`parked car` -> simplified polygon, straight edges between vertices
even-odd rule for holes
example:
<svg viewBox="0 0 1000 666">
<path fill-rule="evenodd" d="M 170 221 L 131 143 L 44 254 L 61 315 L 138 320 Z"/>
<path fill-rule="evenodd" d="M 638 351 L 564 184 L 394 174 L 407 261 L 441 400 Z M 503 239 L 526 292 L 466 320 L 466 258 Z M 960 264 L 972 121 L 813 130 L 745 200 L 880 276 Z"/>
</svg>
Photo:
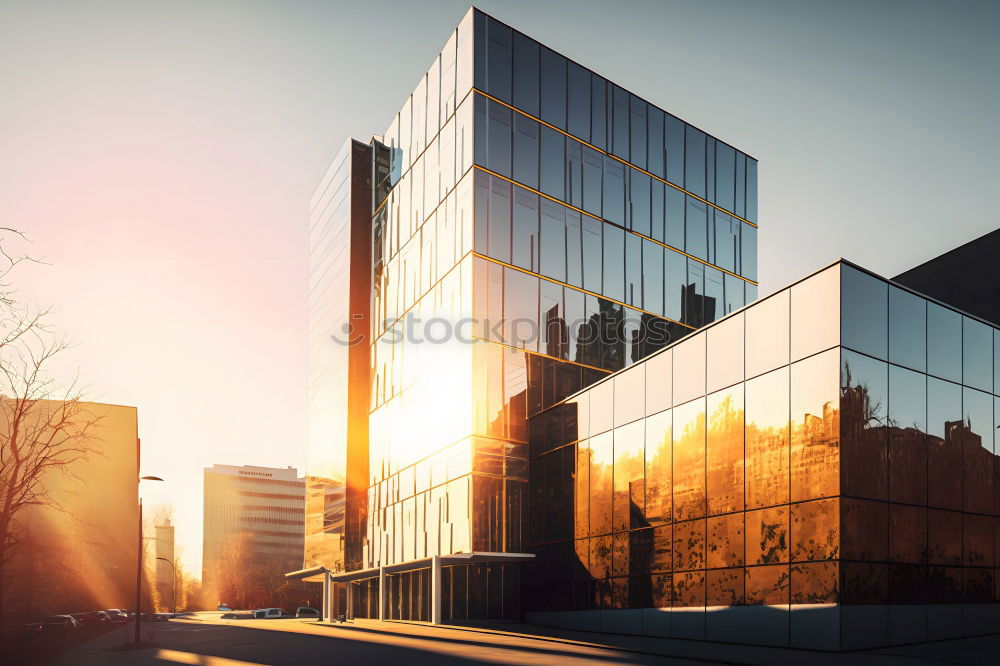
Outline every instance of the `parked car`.
<svg viewBox="0 0 1000 666">
<path fill-rule="evenodd" d="M 253 615 L 254 619 L 275 619 L 283 617 L 285 612 L 280 608 L 265 608 L 263 609 L 258 609 L 253 611 Z"/>
<path fill-rule="evenodd" d="M 122 624 L 128 622 L 128 617 L 126 613 L 119 609 L 106 609 L 104 612 L 108 615 L 112 623 Z"/>
<path fill-rule="evenodd" d="M 311 607 L 298 607 L 296 610 L 295 617 L 300 618 L 319 618 L 321 614 L 319 610 Z"/>
<path fill-rule="evenodd" d="M 71 614 L 74 619 L 81 625 L 99 625 L 111 623 L 111 618 L 105 611 L 91 611 Z"/>
<path fill-rule="evenodd" d="M 43 628 L 43 625 L 41 621 L 34 621 L 23 624 L 19 632 L 23 635 L 33 635 L 41 632 Z"/>
<path fill-rule="evenodd" d="M 42 630 L 48 632 L 70 632 L 79 629 L 79 624 L 73 616 L 69 615 L 54 615 L 45 618 L 42 622 Z"/>
<path fill-rule="evenodd" d="M 219 611 L 227 612 L 232 610 L 229 606 L 228 604 L 220 604 L 217 609 Z"/>
</svg>

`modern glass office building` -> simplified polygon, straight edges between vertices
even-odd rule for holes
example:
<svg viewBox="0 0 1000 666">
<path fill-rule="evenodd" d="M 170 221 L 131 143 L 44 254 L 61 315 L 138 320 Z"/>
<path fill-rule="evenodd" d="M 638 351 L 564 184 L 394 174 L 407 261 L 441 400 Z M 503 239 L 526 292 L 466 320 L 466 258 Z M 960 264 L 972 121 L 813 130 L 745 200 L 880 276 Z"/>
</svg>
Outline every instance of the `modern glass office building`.
<svg viewBox="0 0 1000 666">
<path fill-rule="evenodd" d="M 385 131 L 355 149 L 370 148 L 369 169 L 355 161 L 348 176 L 346 146 L 313 198 L 310 283 L 309 504 L 306 569 L 298 574 L 328 581 L 327 613 L 409 619 L 449 620 L 521 617 L 521 566 L 531 558 L 526 518 L 529 480 L 527 418 L 756 298 L 757 160 L 475 9 L 467 13 Z M 370 297 L 352 352 L 327 349 L 359 312 L 334 296 L 363 283 Z M 345 262 L 345 240 L 333 240 L 336 230 L 366 228 L 370 259 Z M 363 497 L 353 513 L 348 506 L 348 461 L 363 454 Z M 367 400 L 367 430 L 349 433 L 344 404 L 354 394 Z M 350 353 L 363 349 L 368 373 L 348 373 Z M 335 202 L 364 194 L 370 204 L 364 212 Z M 358 545 L 356 558 L 345 554 L 350 540 Z M 328 259 L 339 241 L 341 259 Z M 351 247 L 365 243 L 351 232 Z"/>
<path fill-rule="evenodd" d="M 1000 329 L 842 261 L 727 317 L 536 415 L 530 421 L 531 506 L 527 540 L 538 559 L 526 566 L 524 604 L 529 621 L 596 630 L 837 650 L 994 632 L 1000 618 L 997 546 L 1000 482 L 993 438 L 1000 421 Z"/>
</svg>

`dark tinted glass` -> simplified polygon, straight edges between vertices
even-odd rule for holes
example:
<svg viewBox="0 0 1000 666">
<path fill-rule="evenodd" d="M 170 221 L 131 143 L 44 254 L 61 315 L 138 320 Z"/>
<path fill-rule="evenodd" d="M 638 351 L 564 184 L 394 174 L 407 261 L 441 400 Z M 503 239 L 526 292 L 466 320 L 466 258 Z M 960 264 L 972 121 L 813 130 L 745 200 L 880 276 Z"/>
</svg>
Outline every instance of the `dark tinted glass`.
<svg viewBox="0 0 1000 666">
<path fill-rule="evenodd" d="M 513 179 L 530 187 L 538 190 L 539 140 L 539 126 L 537 122 L 515 112 L 513 116 L 514 123 L 513 144 Z"/>
<path fill-rule="evenodd" d="M 684 313 L 683 322 L 697 329 L 706 323 L 703 317 L 703 309 L 705 298 L 704 276 L 705 266 L 701 263 L 688 258 L 687 263 L 687 281 L 682 296 L 682 300 Z"/>
<path fill-rule="evenodd" d="M 842 490 L 843 494 L 878 499 L 886 499 L 887 468 L 887 440 L 888 364 L 844 348 L 842 352 L 840 405 Z"/>
<path fill-rule="evenodd" d="M 962 422 L 962 391 L 960 385 L 929 377 L 927 383 L 927 429 L 930 436 L 928 443 L 928 505 L 958 510 L 961 506 L 962 448 L 959 426 Z"/>
<path fill-rule="evenodd" d="M 993 391 L 993 329 L 987 325 L 967 317 L 963 317 L 963 384 L 985 391 Z"/>
<path fill-rule="evenodd" d="M 740 308 L 745 304 L 744 281 L 732 275 L 725 274 L 725 306 L 722 315 L 726 315 Z"/>
<path fill-rule="evenodd" d="M 666 152 L 666 179 L 684 188 L 685 153 L 684 138 L 684 123 L 672 115 L 665 115 Z"/>
<path fill-rule="evenodd" d="M 511 51 L 512 41 L 511 28 L 491 19 L 487 26 L 486 56 L 487 78 L 485 90 L 490 94 L 508 103 L 511 103 Z"/>
<path fill-rule="evenodd" d="M 657 314 L 663 314 L 663 290 L 664 286 L 663 273 L 663 248 L 658 245 L 647 240 L 643 240 L 642 247 L 642 278 L 643 288 L 642 307 L 648 311 Z"/>
<path fill-rule="evenodd" d="M 925 375 L 890 364 L 889 371 L 889 397 L 888 414 L 889 436 L 888 448 L 889 472 L 888 492 L 890 500 L 919 504 L 926 504 L 927 490 L 927 445 L 925 436 L 927 419 L 926 408 L 927 391 Z"/>
<path fill-rule="evenodd" d="M 757 224 L 757 161 L 752 159 L 748 158 L 747 163 L 746 188 L 746 219 Z"/>
<path fill-rule="evenodd" d="M 716 151 L 715 192 L 715 203 L 729 211 L 734 211 L 735 205 L 735 173 L 736 153 L 735 149 L 720 142 L 716 142 Z"/>
<path fill-rule="evenodd" d="M 647 147 L 647 103 L 634 95 L 630 95 L 630 162 L 645 170 L 647 163 L 646 155 Z"/>
<path fill-rule="evenodd" d="M 926 300 L 894 286 L 889 286 L 889 361 L 921 371 L 926 369 Z"/>
<path fill-rule="evenodd" d="M 493 171 L 507 177 L 511 176 L 511 139 L 512 123 L 511 110 L 497 103 L 490 101 L 488 115 L 489 120 L 488 129 L 488 152 L 485 165 Z M 477 102 L 482 98 L 477 97 Z"/>
<path fill-rule="evenodd" d="M 591 73 L 579 65 L 573 62 L 568 62 L 568 77 L 567 86 L 568 108 L 567 129 L 569 133 L 586 141 L 590 142 L 591 108 Z"/>
<path fill-rule="evenodd" d="M 664 188 L 667 187 L 664 183 L 651 178 L 651 199 L 650 203 L 651 221 L 651 225 L 650 234 L 652 238 L 661 242 L 665 241 L 664 197 L 665 195 Z"/>
<path fill-rule="evenodd" d="M 566 210 L 567 222 L 566 232 L 567 272 L 566 281 L 573 286 L 582 287 L 582 271 L 581 216 L 579 212 L 572 210 Z"/>
<path fill-rule="evenodd" d="M 603 276 L 603 293 L 610 298 L 620 301 L 624 300 L 624 257 L 625 231 L 610 225 L 604 225 L 603 263 L 604 267 Z"/>
<path fill-rule="evenodd" d="M 927 373 L 960 383 L 962 374 L 962 327 L 961 316 L 957 313 L 934 303 L 928 302 L 927 309 Z"/>
<path fill-rule="evenodd" d="M 881 359 L 887 359 L 888 316 L 887 283 L 844 264 L 841 270 L 841 317 L 842 345 Z"/>
<path fill-rule="evenodd" d="M 994 393 L 1000 393 L 1000 330 L 994 330 L 993 338 L 994 344 Z"/>
<path fill-rule="evenodd" d="M 510 262 L 511 240 L 511 187 L 510 183 L 494 177 L 490 186 L 488 248 L 489 256 L 508 263 Z"/>
<path fill-rule="evenodd" d="M 582 174 L 582 143 L 572 139 L 567 139 L 566 144 L 566 202 L 580 209 L 583 205 L 582 198 L 583 179 Z"/>
<path fill-rule="evenodd" d="M 642 258 L 641 253 L 642 239 L 635 234 L 625 233 L 626 245 L 625 270 L 626 283 L 625 288 L 625 303 L 642 308 Z"/>
<path fill-rule="evenodd" d="M 629 160 L 629 94 L 622 89 L 612 84 L 610 89 L 611 93 L 611 139 L 612 143 L 610 152 L 625 160 Z"/>
<path fill-rule="evenodd" d="M 706 136 L 702 131 L 690 126 L 686 126 L 685 139 L 685 189 L 701 197 L 706 197 L 705 155 Z"/>
<path fill-rule="evenodd" d="M 540 58 L 541 71 L 540 82 L 541 94 L 540 115 L 541 119 L 561 129 L 565 129 L 566 125 L 566 59 L 559 54 L 541 45 Z"/>
<path fill-rule="evenodd" d="M 539 278 L 508 268 L 504 272 L 504 320 L 503 335 L 507 343 L 514 347 L 537 352 L 539 331 L 537 327 Z"/>
<path fill-rule="evenodd" d="M 647 170 L 661 178 L 665 178 L 664 121 L 664 113 L 659 109 L 650 105 L 647 112 Z"/>
<path fill-rule="evenodd" d="M 705 266 L 705 297 L 703 307 L 703 313 L 705 324 L 717 319 L 722 316 L 722 312 L 724 300 L 723 273 L 714 267 Z"/>
<path fill-rule="evenodd" d="M 603 156 L 596 151 L 586 146 L 582 146 L 582 196 L 583 200 L 582 209 L 596 216 L 601 216 L 602 212 L 603 166 Z"/>
<path fill-rule="evenodd" d="M 592 74 L 591 79 L 591 138 L 590 143 L 602 150 L 607 150 L 607 121 L 606 98 L 607 82 L 596 74 Z"/>
<path fill-rule="evenodd" d="M 685 250 L 690 254 L 705 261 L 708 257 L 707 216 L 708 208 L 706 204 L 692 197 L 686 197 L 686 215 L 685 220 L 686 234 Z"/>
<path fill-rule="evenodd" d="M 539 188 L 542 192 L 560 200 L 564 200 L 565 192 L 565 138 L 563 134 L 543 125 L 540 129 L 540 171 Z"/>
<path fill-rule="evenodd" d="M 683 316 L 682 306 L 686 289 L 686 259 L 683 254 L 664 248 L 664 316 L 677 321 L 681 321 Z"/>
<path fill-rule="evenodd" d="M 739 234 L 741 223 L 724 213 L 714 209 L 714 230 L 715 264 L 730 272 L 739 272 Z"/>
<path fill-rule="evenodd" d="M 515 32 L 513 36 L 513 105 L 536 117 L 539 115 L 539 46 L 537 42 Z"/>
<path fill-rule="evenodd" d="M 664 189 L 665 199 L 665 225 L 666 229 L 664 242 L 680 250 L 684 250 L 685 222 L 685 195 L 680 190 L 666 185 Z"/>
<path fill-rule="evenodd" d="M 539 246 L 538 231 L 539 227 L 538 216 L 538 195 L 520 188 L 514 188 L 513 242 L 512 253 L 512 264 L 534 272 L 539 270 L 538 254 Z"/>
<path fill-rule="evenodd" d="M 625 226 L 625 167 L 621 162 L 606 156 L 604 160 L 603 195 L 603 218 L 621 226 Z"/>
<path fill-rule="evenodd" d="M 541 200 L 541 251 L 540 258 L 542 274 L 560 281 L 565 281 L 566 275 L 565 242 L 565 208 L 561 205 L 545 199 Z"/>
<path fill-rule="evenodd" d="M 747 160 L 746 156 L 742 153 L 737 152 L 736 165 L 735 185 L 736 189 L 735 196 L 735 205 L 734 212 L 741 217 L 745 217 L 746 189 L 746 166 Z"/>
<path fill-rule="evenodd" d="M 630 228 L 638 233 L 647 236 L 651 236 L 650 229 L 651 218 L 650 209 L 650 188 L 651 180 L 648 175 L 635 169 L 628 169 L 630 176 L 629 199 L 629 208 Z"/>
<path fill-rule="evenodd" d="M 597 293 L 602 293 L 602 250 L 603 244 L 602 237 L 603 223 L 588 217 L 581 218 L 582 226 L 583 278 L 583 286 L 586 290 Z"/>
<path fill-rule="evenodd" d="M 741 230 L 741 275 L 753 281 L 757 281 L 757 229 L 749 225 L 743 224 Z"/>
</svg>

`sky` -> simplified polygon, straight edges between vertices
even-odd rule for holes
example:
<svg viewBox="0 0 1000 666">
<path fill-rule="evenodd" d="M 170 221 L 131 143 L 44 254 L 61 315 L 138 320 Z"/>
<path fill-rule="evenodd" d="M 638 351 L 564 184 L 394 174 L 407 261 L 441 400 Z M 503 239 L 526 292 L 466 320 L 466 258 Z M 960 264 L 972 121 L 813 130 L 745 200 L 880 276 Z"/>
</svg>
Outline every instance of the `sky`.
<svg viewBox="0 0 1000 666">
<path fill-rule="evenodd" d="M 11 278 L 19 299 L 53 307 L 53 323 L 75 343 L 54 369 L 61 378 L 79 372 L 93 400 L 138 406 L 143 472 L 166 479 L 143 484 L 146 506 L 171 504 L 185 566 L 200 573 L 202 469 L 215 463 L 305 467 L 307 201 L 346 136 L 365 139 L 385 128 L 469 6 L 466 0 L 403 3 L 342 1 L 0 2 L 0 7 L 0 225 L 23 230 L 30 244 L 7 236 L 3 246 L 42 257 L 46 263 L 20 266 Z M 730 0 L 666 1 L 482 1 L 478 7 L 760 160 L 759 260 L 762 295 L 843 256 L 888 277 L 999 226 L 995 198 L 1000 189 L 998 111 L 1000 104 L 1000 2 Z"/>
</svg>

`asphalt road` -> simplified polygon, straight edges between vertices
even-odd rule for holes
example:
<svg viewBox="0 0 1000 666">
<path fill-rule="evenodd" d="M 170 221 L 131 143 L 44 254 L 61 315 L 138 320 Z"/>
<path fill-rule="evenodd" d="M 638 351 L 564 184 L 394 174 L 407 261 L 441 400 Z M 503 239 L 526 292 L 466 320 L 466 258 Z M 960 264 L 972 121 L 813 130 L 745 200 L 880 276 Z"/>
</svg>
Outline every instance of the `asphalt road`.
<svg viewBox="0 0 1000 666">
<path fill-rule="evenodd" d="M 474 664 L 576 664 L 585 665 L 679 664 L 710 663 L 801 666 L 833 664 L 858 665 L 996 664 L 1000 649 L 1000 634 L 859 652 L 837 653 L 566 631 L 518 625 L 489 628 L 434 626 L 423 624 L 361 620 L 347 624 L 327 625 L 308 620 L 221 620 L 221 613 L 199 613 L 189 619 L 143 624 L 144 640 L 152 644 L 140 650 L 121 650 L 130 637 L 131 626 L 100 637 L 64 653 L 47 663 L 51 666 L 115 666 L 189 664 L 204 666 L 269 666 L 324 664 L 387 664 L 392 666 Z"/>
<path fill-rule="evenodd" d="M 354 623 L 332 626 L 301 620 L 220 620 L 216 614 L 193 620 L 176 620 L 151 625 L 145 639 L 154 641 L 157 646 L 139 650 L 120 650 L 124 636 L 110 635 L 65 653 L 49 663 L 53 666 L 104 666 L 190 664 L 209 666 L 235 666 L 327 664 L 390 664 L 394 666 L 473 664 L 483 663 L 504 664 L 690 664 L 696 661 L 678 660 L 599 646 L 506 634 L 395 623 Z"/>
</svg>

